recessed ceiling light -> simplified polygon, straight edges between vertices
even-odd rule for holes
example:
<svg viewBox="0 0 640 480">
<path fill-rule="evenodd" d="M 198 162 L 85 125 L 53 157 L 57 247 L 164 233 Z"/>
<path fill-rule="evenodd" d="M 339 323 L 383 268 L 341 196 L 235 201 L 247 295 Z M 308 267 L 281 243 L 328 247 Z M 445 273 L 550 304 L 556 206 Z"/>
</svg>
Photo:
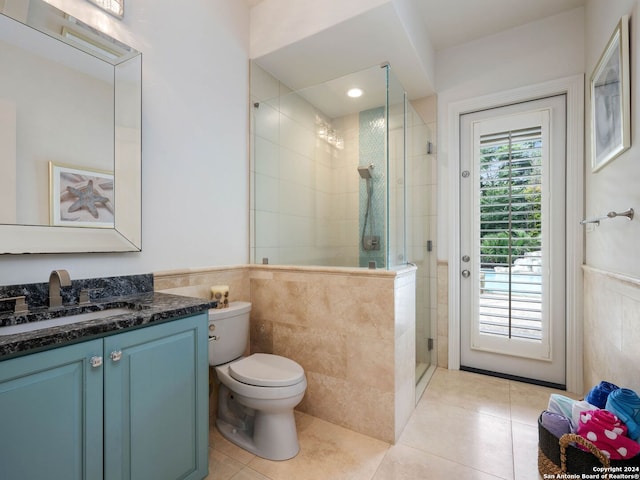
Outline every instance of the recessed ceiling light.
<svg viewBox="0 0 640 480">
<path fill-rule="evenodd" d="M 361 89 L 357 88 L 353 88 L 349 90 L 348 89 L 347 95 L 352 98 L 356 98 L 360 97 L 363 93 L 363 92 Z"/>
</svg>

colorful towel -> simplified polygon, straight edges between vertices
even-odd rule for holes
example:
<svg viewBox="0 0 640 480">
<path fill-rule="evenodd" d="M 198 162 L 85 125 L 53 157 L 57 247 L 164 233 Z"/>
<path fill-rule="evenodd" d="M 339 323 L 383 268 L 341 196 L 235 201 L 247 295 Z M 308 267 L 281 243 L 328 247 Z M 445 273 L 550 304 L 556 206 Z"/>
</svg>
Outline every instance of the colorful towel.
<svg viewBox="0 0 640 480">
<path fill-rule="evenodd" d="M 601 409 L 605 409 L 606 402 L 609 395 L 612 391 L 619 389 L 619 387 L 611 383 L 605 381 L 601 381 L 598 385 L 594 386 L 586 396 L 585 400 L 591 404 Z"/>
<path fill-rule="evenodd" d="M 627 429 L 623 423 L 612 413 L 606 410 L 594 410 L 585 412 L 580 415 L 580 421 L 577 434 L 585 438 L 595 445 L 603 454 L 611 459 L 628 459 L 640 454 L 640 445 L 626 436 Z M 579 447 L 586 450 L 583 446 Z"/>
<path fill-rule="evenodd" d="M 551 394 L 549 400 L 547 410 L 551 412 L 557 413 L 565 417 L 570 418 L 572 417 L 572 408 L 575 400 L 565 396 L 558 394 Z"/>
<path fill-rule="evenodd" d="M 598 408 L 592 405 L 585 400 L 580 400 L 582 401 L 577 401 L 573 403 L 572 410 L 572 414 L 571 418 L 572 430 L 575 433 L 579 425 L 580 415 L 581 413 L 592 410 L 598 410 Z"/>
<path fill-rule="evenodd" d="M 541 421 L 542 425 L 552 434 L 559 439 L 563 435 L 572 431 L 571 426 L 570 420 L 566 417 L 560 414 L 553 412 L 548 411 L 544 411 L 542 414 Z"/>
<path fill-rule="evenodd" d="M 616 415 L 624 423 L 628 430 L 628 436 L 632 439 L 637 441 L 640 436 L 640 397 L 632 390 L 623 388 L 614 391 L 609 396 L 606 405 L 606 409 Z"/>
</svg>

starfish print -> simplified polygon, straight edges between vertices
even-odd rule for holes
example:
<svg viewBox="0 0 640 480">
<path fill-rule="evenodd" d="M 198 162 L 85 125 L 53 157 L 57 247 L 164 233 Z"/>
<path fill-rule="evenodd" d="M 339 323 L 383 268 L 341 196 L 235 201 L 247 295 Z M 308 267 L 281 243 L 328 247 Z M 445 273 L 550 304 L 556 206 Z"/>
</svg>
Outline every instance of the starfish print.
<svg viewBox="0 0 640 480">
<path fill-rule="evenodd" d="M 98 218 L 99 214 L 95 204 L 104 204 L 110 200 L 106 197 L 97 195 L 93 187 L 93 181 L 89 180 L 87 186 L 80 188 L 76 188 L 69 186 L 67 187 L 67 191 L 78 198 L 68 209 L 69 213 L 77 211 L 86 207 L 94 218 Z"/>
</svg>

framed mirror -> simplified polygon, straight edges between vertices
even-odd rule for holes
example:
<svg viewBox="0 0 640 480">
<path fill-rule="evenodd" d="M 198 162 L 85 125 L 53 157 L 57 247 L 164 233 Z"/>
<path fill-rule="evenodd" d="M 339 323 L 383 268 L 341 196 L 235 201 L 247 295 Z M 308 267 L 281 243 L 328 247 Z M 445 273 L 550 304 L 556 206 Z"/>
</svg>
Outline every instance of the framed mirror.
<svg viewBox="0 0 640 480">
<path fill-rule="evenodd" d="M 0 125 L 0 254 L 102 252 L 141 251 L 141 53 L 40 0 L 19 1 L 0 0 Z"/>
</svg>

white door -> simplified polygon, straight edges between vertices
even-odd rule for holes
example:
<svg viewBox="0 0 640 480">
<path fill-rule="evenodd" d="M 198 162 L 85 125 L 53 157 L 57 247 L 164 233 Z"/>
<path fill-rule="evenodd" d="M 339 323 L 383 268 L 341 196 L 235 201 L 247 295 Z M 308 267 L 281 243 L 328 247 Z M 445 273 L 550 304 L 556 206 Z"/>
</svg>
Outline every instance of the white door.
<svg viewBox="0 0 640 480">
<path fill-rule="evenodd" d="M 461 367 L 539 381 L 559 386 L 565 384 L 565 238 L 566 99 L 564 94 L 543 99 L 462 115 L 461 122 L 460 234 L 461 262 L 460 282 L 461 302 Z"/>
</svg>

